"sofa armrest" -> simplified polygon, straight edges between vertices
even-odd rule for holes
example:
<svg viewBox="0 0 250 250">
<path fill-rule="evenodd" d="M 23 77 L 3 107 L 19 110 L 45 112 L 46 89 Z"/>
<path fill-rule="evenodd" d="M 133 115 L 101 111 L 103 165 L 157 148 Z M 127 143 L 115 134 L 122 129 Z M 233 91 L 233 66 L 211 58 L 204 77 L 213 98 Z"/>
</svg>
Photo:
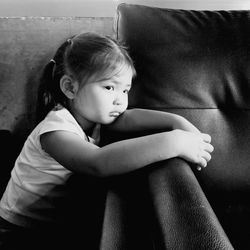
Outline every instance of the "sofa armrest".
<svg viewBox="0 0 250 250">
<path fill-rule="evenodd" d="M 216 216 L 202 190 L 195 176 L 187 163 L 179 159 L 172 159 L 172 160 L 158 164 L 159 166 L 150 172 L 148 184 L 152 208 L 152 213 L 154 216 L 155 225 L 154 236 L 156 239 L 157 248 L 164 249 L 234 249 L 233 248 L 219 222 Z"/>
<path fill-rule="evenodd" d="M 212 209 L 192 171 L 186 162 L 180 159 L 172 159 L 159 163 L 155 164 L 147 169 L 130 174 L 117 179 L 111 184 L 107 197 L 101 243 L 100 249 L 133 249 L 158 249 L 233 249 L 233 248 Z"/>
</svg>

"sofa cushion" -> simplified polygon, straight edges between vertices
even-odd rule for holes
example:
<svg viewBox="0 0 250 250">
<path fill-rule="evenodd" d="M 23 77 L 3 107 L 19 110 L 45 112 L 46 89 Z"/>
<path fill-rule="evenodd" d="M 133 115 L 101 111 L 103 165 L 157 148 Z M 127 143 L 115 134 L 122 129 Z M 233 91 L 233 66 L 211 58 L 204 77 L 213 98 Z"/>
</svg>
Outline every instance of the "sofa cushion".
<svg viewBox="0 0 250 250">
<path fill-rule="evenodd" d="M 138 75 L 130 103 L 132 106 L 174 108 L 243 108 L 248 108 L 250 104 L 249 94 L 250 90 L 249 78 L 250 72 L 250 59 L 249 55 L 250 47 L 250 12 L 246 11 L 196 11 L 165 9 L 132 5 L 119 6 L 123 13 L 118 25 L 118 38 L 125 40 L 129 47 L 135 62 Z"/>
</svg>

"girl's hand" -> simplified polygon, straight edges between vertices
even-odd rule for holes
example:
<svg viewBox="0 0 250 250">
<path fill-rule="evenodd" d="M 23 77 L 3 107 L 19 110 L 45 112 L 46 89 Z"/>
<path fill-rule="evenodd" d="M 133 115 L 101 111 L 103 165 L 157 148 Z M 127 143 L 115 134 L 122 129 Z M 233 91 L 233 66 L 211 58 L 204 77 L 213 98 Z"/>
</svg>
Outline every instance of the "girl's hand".
<svg viewBox="0 0 250 250">
<path fill-rule="evenodd" d="M 176 146 L 178 151 L 177 154 L 180 157 L 190 162 L 198 165 L 198 170 L 200 170 L 199 167 L 202 168 L 206 167 L 208 162 L 211 160 L 211 153 L 213 152 L 214 148 L 211 144 L 211 139 L 210 135 L 202 133 L 195 133 L 177 129 L 177 130 L 172 131 L 176 134 L 176 138 L 175 145 Z"/>
</svg>

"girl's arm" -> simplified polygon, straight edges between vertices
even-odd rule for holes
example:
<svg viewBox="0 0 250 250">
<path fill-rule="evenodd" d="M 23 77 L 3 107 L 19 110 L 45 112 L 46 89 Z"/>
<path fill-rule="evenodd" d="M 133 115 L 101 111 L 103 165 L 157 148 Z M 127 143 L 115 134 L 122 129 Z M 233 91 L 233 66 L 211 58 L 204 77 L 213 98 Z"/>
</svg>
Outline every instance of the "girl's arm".
<svg viewBox="0 0 250 250">
<path fill-rule="evenodd" d="M 199 166 L 205 167 L 211 158 L 210 154 L 213 150 L 210 140 L 210 136 L 206 134 L 197 134 L 180 130 L 172 130 L 174 131 L 160 133 L 132 139 L 116 142 L 108 145 L 101 148 L 83 140 L 73 133 L 64 131 L 54 131 L 43 134 L 40 139 L 42 147 L 48 154 L 66 168 L 74 172 L 91 174 L 97 176 L 110 176 L 129 172 L 138 169 L 155 162 L 175 157 L 181 157 L 186 160 L 201 165 Z"/>
<path fill-rule="evenodd" d="M 200 132 L 196 127 L 183 117 L 179 115 L 171 113 L 160 111 L 144 109 L 132 109 L 130 110 L 126 110 L 115 122 L 110 125 L 108 125 L 110 129 L 122 132 L 133 132 L 152 129 L 159 130 L 166 130 L 181 129 L 187 131 L 198 133 Z"/>
</svg>

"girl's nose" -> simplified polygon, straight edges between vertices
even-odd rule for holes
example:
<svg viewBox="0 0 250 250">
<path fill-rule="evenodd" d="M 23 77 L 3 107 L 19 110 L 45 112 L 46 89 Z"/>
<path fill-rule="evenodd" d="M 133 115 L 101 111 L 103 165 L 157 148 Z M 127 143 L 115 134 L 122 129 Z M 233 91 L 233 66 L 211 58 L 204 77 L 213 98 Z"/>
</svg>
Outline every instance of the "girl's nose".
<svg viewBox="0 0 250 250">
<path fill-rule="evenodd" d="M 119 95 L 117 95 L 114 100 L 113 103 L 115 105 L 121 105 L 122 103 L 122 97 Z"/>
</svg>

